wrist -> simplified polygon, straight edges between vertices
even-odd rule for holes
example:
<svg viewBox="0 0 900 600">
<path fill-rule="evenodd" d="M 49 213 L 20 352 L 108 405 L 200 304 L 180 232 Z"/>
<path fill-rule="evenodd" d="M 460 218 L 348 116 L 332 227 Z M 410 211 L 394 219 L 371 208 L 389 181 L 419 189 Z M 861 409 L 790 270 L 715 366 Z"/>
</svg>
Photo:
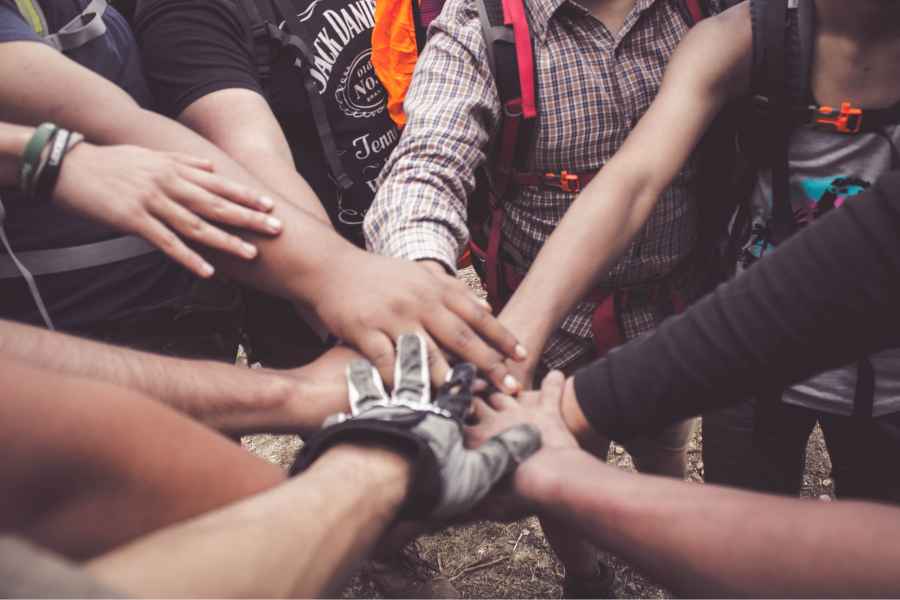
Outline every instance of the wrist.
<svg viewBox="0 0 900 600">
<path fill-rule="evenodd" d="M 328 240 L 320 246 L 318 252 L 307 262 L 308 268 L 293 274 L 287 284 L 290 295 L 290 299 L 309 309 L 323 324 L 328 325 L 327 310 L 334 302 L 332 295 L 340 292 L 343 286 L 335 285 L 335 281 L 344 281 L 354 276 L 354 272 L 362 268 L 366 268 L 365 259 L 371 255 L 347 242 L 331 229 L 328 236 L 321 236 Z"/>
<path fill-rule="evenodd" d="M 376 443 L 341 443 L 329 449 L 311 466 L 310 471 L 323 469 L 342 472 L 346 479 L 366 492 L 367 504 L 379 509 L 387 519 L 393 518 L 405 502 L 412 479 L 413 467 L 411 459 L 400 452 Z"/>
<path fill-rule="evenodd" d="M 454 276 L 451 270 L 442 262 L 435 259 L 422 259 L 415 261 L 419 264 L 435 275 L 447 275 Z"/>
<path fill-rule="evenodd" d="M 516 494 L 540 512 L 553 507 L 560 502 L 566 491 L 571 485 L 573 476 L 579 477 L 571 472 L 570 468 L 589 455 L 579 448 L 554 448 L 541 450 L 518 467 L 514 475 L 513 483 Z"/>
</svg>

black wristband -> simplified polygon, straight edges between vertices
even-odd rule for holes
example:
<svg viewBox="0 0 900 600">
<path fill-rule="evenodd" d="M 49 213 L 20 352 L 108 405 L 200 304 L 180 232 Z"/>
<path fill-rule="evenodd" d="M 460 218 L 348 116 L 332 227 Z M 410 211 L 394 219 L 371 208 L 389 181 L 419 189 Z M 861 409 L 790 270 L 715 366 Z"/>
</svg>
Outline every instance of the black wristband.
<svg viewBox="0 0 900 600">
<path fill-rule="evenodd" d="M 54 135 L 49 145 L 50 149 L 45 161 L 38 173 L 32 196 L 36 201 L 45 204 L 50 202 L 58 180 L 64 160 L 68 150 L 71 132 L 60 128 Z"/>
</svg>

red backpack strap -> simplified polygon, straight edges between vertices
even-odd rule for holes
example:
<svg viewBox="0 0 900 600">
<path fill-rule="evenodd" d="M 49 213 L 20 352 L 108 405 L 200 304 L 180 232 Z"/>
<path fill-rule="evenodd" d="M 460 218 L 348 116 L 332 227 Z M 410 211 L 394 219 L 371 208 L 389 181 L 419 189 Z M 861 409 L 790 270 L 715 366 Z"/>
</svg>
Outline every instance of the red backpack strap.
<svg viewBox="0 0 900 600">
<path fill-rule="evenodd" d="M 472 240 L 473 253 L 480 257 L 484 266 L 482 274 L 492 306 L 498 311 L 512 291 L 507 284 L 500 255 L 505 198 L 514 186 L 513 173 L 526 169 L 537 115 L 537 93 L 532 39 L 523 0 L 476 0 L 490 69 L 495 81 L 502 109 L 500 123 L 485 171 L 479 179 L 485 188 L 475 195 L 485 206 L 470 206 L 470 231 L 484 230 L 485 221 L 489 221 L 489 230 L 481 248 Z"/>
<path fill-rule="evenodd" d="M 675 8 L 678 10 L 687 26 L 690 28 L 705 18 L 710 16 L 715 12 L 710 4 L 711 0 L 674 0 Z"/>
</svg>

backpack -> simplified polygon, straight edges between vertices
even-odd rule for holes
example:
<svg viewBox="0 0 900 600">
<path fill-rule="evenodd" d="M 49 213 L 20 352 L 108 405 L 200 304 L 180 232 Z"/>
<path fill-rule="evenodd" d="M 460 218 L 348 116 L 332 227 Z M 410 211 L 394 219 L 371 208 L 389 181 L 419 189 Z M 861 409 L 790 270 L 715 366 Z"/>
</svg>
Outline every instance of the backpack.
<svg viewBox="0 0 900 600">
<path fill-rule="evenodd" d="M 791 133 L 798 128 L 808 126 L 849 135 L 878 131 L 889 125 L 900 124 L 900 103 L 885 109 L 864 111 L 845 101 L 840 107 L 820 106 L 814 103 L 811 87 L 811 72 L 815 41 L 815 4 L 810 0 L 750 0 L 753 29 L 753 53 L 750 107 L 752 118 L 746 121 L 751 125 L 740 133 L 751 160 L 760 168 L 771 170 L 773 179 L 773 241 L 778 243 L 797 231 L 790 203 L 788 150 Z"/>
<path fill-rule="evenodd" d="M 489 154 L 488 167 L 478 174 L 474 202 L 469 203 L 470 250 L 473 264 L 484 282 L 488 292 L 488 298 L 495 310 L 500 310 L 521 280 L 501 254 L 502 229 L 505 202 L 518 185 L 536 185 L 576 194 L 593 178 L 594 173 L 575 173 L 564 170 L 558 173 L 536 173 L 528 171 L 528 159 L 532 146 L 539 101 L 533 57 L 533 44 L 523 0 L 476 0 L 490 68 L 495 80 L 502 107 L 500 126 L 494 137 L 496 141 Z M 717 7 L 707 0 L 669 0 L 673 3 L 689 28 L 714 12 Z M 609 293 L 597 291 L 590 299 L 600 303 L 607 301 L 619 304 Z M 595 326 L 594 337 L 610 337 L 621 342 L 620 336 L 601 332 Z M 683 306 L 683 301 L 674 297 L 672 303 L 677 313 Z M 617 307 L 607 307 L 612 318 L 619 312 Z M 665 295 L 678 296 L 674 291 Z"/>
<path fill-rule="evenodd" d="M 748 127 L 740 131 L 741 144 L 756 169 L 772 171 L 772 220 L 769 239 L 776 245 L 796 232 L 797 226 L 793 213 L 790 196 L 789 147 L 791 133 L 801 127 L 813 127 L 847 135 L 853 135 L 878 131 L 887 126 L 900 124 L 900 103 L 885 109 L 863 110 L 845 101 L 840 107 L 822 106 L 815 104 L 811 86 L 811 73 L 815 43 L 815 3 L 811 0 L 750 0 L 753 34 L 753 56 L 749 105 L 746 109 L 752 116 L 746 120 Z M 875 378 L 871 362 L 867 356 L 857 363 L 857 384 L 854 400 L 854 416 L 871 418 L 874 404 Z"/>
</svg>

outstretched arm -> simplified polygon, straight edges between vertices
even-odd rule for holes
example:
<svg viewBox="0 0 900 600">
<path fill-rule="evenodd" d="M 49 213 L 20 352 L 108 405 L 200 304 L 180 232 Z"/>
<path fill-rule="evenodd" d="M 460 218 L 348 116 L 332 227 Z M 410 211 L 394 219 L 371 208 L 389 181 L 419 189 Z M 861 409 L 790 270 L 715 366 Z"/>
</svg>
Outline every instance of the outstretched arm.
<svg viewBox="0 0 900 600">
<path fill-rule="evenodd" d="M 490 404 L 475 405 L 479 423 L 469 434 L 473 444 L 518 423 L 528 423 L 540 429 L 545 447 L 521 465 L 512 478 L 512 493 L 531 510 L 557 518 L 585 533 L 597 545 L 624 558 L 680 596 L 691 597 L 773 596 L 778 597 L 838 597 L 891 596 L 900 593 L 900 577 L 895 566 L 900 558 L 900 509 L 871 503 L 839 502 L 825 503 L 756 494 L 714 486 L 699 486 L 666 478 L 628 473 L 598 460 L 579 449 L 559 414 L 563 375 L 552 372 L 540 392 L 525 392 L 519 400 L 495 394 Z"/>
<path fill-rule="evenodd" d="M 438 344 L 489 372 L 494 383 L 511 392 L 515 387 L 503 382 L 508 372 L 502 360 L 516 357 L 517 341 L 461 283 L 448 275 L 437 276 L 418 264 L 367 255 L 342 239 L 331 227 L 290 202 L 277 202 L 271 214 L 282 221 L 285 228 L 277 238 L 246 235 L 259 249 L 259 256 L 251 263 L 221 255 L 214 258 L 217 267 L 242 281 L 295 301 L 310 309 L 336 335 L 370 356 L 389 381 L 394 353 L 392 340 L 407 331 L 426 331 L 432 348 Z M 48 120 L 84 134 L 91 141 L 102 144 L 131 143 L 152 149 L 185 153 L 211 160 L 219 174 L 264 193 L 270 191 L 212 144 L 176 122 L 140 108 L 122 89 L 42 44 L 28 41 L 3 43 L 0 49 L 0 79 L 6 83 L 0 91 L 0 119 L 32 124 Z M 447 373 L 447 363 L 440 353 L 433 351 L 436 383 Z"/>
<path fill-rule="evenodd" d="M 541 348 L 574 306 L 610 268 L 645 223 L 661 194 L 681 169 L 709 126 L 727 100 L 746 88 L 751 54 L 751 30 L 748 7 L 743 5 L 696 25 L 676 51 L 668 67 L 658 96 L 620 149 L 577 198 L 541 250 L 526 277 L 499 317 L 530 348 Z M 532 356 L 532 365 L 536 364 L 537 356 Z"/>
<path fill-rule="evenodd" d="M 335 349 L 310 365 L 289 371 L 251 369 L 210 361 L 176 359 L 95 342 L 39 328 L 0 320 L 0 356 L 18 361 L 55 373 L 109 383 L 136 391 L 158 400 L 214 428 L 231 433 L 276 432 L 309 432 L 318 428 L 327 415 L 346 409 L 346 386 L 342 379 L 343 367 L 355 354 L 345 349 Z"/>
<path fill-rule="evenodd" d="M 891 596 L 900 593 L 900 578 L 895 567 L 900 559 L 900 509 L 871 503 L 837 501 L 826 503 L 749 493 L 717 486 L 700 486 L 659 477 L 627 473 L 607 465 L 584 452 L 544 462 L 541 467 L 549 478 L 530 498 L 539 508 L 583 531 L 599 546 L 621 556 L 681 597 L 846 597 Z"/>
<path fill-rule="evenodd" d="M 580 434 L 593 430 L 616 437 L 628 437 L 722 405 L 734 395 L 726 392 L 737 388 L 749 393 L 784 387 L 819 372 L 850 362 L 868 353 L 896 346 L 900 336 L 900 322 L 895 316 L 900 287 L 900 172 L 883 176 L 872 189 L 798 233 L 772 255 L 689 309 L 685 314 L 668 320 L 653 333 L 633 341 L 577 373 L 564 401 L 564 414 L 571 427 Z"/>
<path fill-rule="evenodd" d="M 343 445 L 326 452 L 307 472 L 268 492 L 158 532 L 89 562 L 87 568 L 97 579 L 127 593 L 150 597 L 332 597 L 390 524 L 404 500 L 411 476 L 410 461 L 389 450 Z"/>
</svg>

